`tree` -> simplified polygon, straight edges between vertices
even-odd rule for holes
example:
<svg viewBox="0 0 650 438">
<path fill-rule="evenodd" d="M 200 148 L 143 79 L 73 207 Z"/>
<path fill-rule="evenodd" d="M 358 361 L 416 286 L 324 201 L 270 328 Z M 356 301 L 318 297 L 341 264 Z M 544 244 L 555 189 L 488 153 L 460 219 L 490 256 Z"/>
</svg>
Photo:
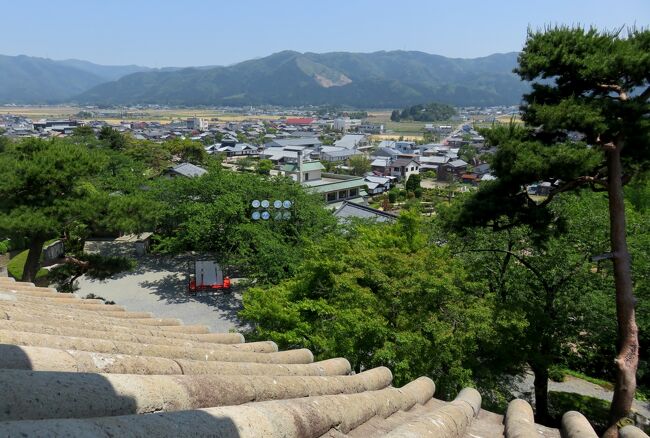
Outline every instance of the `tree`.
<svg viewBox="0 0 650 438">
<path fill-rule="evenodd" d="M 274 166 L 272 161 L 267 159 L 261 159 L 257 164 L 257 172 L 262 175 L 269 175 Z"/>
<path fill-rule="evenodd" d="M 405 189 L 406 187 L 407 192 L 414 192 L 418 189 L 422 187 L 420 186 L 421 182 L 421 175 L 417 174 L 413 174 L 411 175 L 410 175 L 405 184 Z"/>
<path fill-rule="evenodd" d="M 169 149 L 162 144 L 144 140 L 136 140 L 130 139 L 124 151 L 124 155 L 130 158 L 137 163 L 141 163 L 145 167 L 144 171 L 149 177 L 157 176 L 172 164 L 172 155 Z"/>
<path fill-rule="evenodd" d="M 528 129 L 511 131 L 512 136 L 503 136 L 492 162 L 497 181 L 482 185 L 474 197 L 467 202 L 457 223 L 465 225 L 491 224 L 494 230 L 508 227 L 515 223 L 527 223 L 539 238 L 548 233 L 552 216 L 547 207 L 558 194 L 585 186 L 608 192 L 611 253 L 615 282 L 619 348 L 616 360 L 617 375 L 610 420 L 611 426 L 629 413 L 635 392 L 639 347 L 629 252 L 627 247 L 623 187 L 635 174 L 648 170 L 650 122 L 650 87 L 648 81 L 650 66 L 650 31 L 629 30 L 624 37 L 620 32 L 600 32 L 594 29 L 566 28 L 562 27 L 529 33 L 516 70 L 521 78 L 532 82 L 532 92 L 524 96 L 523 119 Z M 548 197 L 540 203 L 533 202 L 527 195 L 526 186 L 539 181 L 550 181 L 552 189 Z"/>
<path fill-rule="evenodd" d="M 99 132 L 98 139 L 104 141 L 107 146 L 114 150 L 122 150 L 126 147 L 127 143 L 126 136 L 113 128 L 109 126 L 104 126 Z"/>
<path fill-rule="evenodd" d="M 368 158 L 363 155 L 352 155 L 349 160 L 349 165 L 351 168 L 351 174 L 358 176 L 362 176 L 371 170 L 371 162 Z"/>
<path fill-rule="evenodd" d="M 421 375 L 435 376 L 438 394 L 446 398 L 471 381 L 471 369 L 479 367 L 474 360 L 479 337 L 490 337 L 491 308 L 484 301 L 460 288 L 467 285 L 464 272 L 445 249 L 429 243 L 418 213 L 407 213 L 396 225 L 356 223 L 344 234 L 332 233 L 309 247 L 294 277 L 268 288 L 254 287 L 245 292 L 242 317 L 253 323 L 255 329 L 249 338 L 272 339 L 282 348 L 306 347 L 311 349 L 317 359 L 335 356 L 347 357 L 355 371 L 383 365 L 390 367 L 394 374 L 394 384 L 401 385 Z"/>
<path fill-rule="evenodd" d="M 3 233 L 11 236 L 26 237 L 29 241 L 29 250 L 22 281 L 34 281 L 40 263 L 39 258 L 45 242 L 50 238 L 59 236 L 66 224 L 76 220 L 86 220 L 93 215 L 96 210 L 97 189 L 90 180 L 102 170 L 107 158 L 98 149 L 92 150 L 81 145 L 62 140 L 27 139 L 10 145 L 0 156 L 0 197 L 3 201 L 0 205 L 0 229 Z"/>
<path fill-rule="evenodd" d="M 93 138 L 95 134 L 94 131 L 92 127 L 85 125 L 81 125 L 83 126 L 78 126 L 74 129 L 73 134 L 73 136 L 85 137 L 89 136 L 93 136 Z"/>
<path fill-rule="evenodd" d="M 268 177 L 253 173 L 239 173 L 222 170 L 215 166 L 210 168 L 208 173 L 198 178 L 179 178 L 158 180 L 149 184 L 150 190 L 143 194 L 150 203 L 159 205 L 154 212 L 161 212 L 160 216 L 154 218 L 157 232 L 161 240 L 159 250 L 174 253 L 190 250 L 213 254 L 223 264 L 233 266 L 253 281 L 264 283 L 274 283 L 293 274 L 300 263 L 306 242 L 316 240 L 330 231 L 336 223 L 330 212 L 323 208 L 323 200 L 321 196 L 308 193 L 298 184 L 286 177 Z M 275 208 L 266 209 L 272 214 L 269 220 L 255 220 L 251 217 L 255 209 L 250 205 L 254 199 L 263 200 L 290 200 L 293 205 L 287 212 L 290 216 L 277 219 Z"/>
<path fill-rule="evenodd" d="M 494 339 L 482 340 L 485 369 L 491 375 L 521 373 L 525 365 L 530 367 L 534 373 L 536 421 L 543 424 L 554 424 L 549 417 L 548 400 L 549 367 L 568 364 L 571 357 L 587 356 L 599 377 L 608 377 L 602 368 L 608 362 L 603 352 L 611 353 L 615 335 L 613 297 L 607 292 L 613 283 L 611 271 L 605 269 L 597 270 L 598 264 L 591 261 L 591 255 L 605 252 L 608 242 L 606 229 L 607 215 L 602 207 L 607 203 L 602 195 L 588 192 L 579 195 L 563 194 L 550 206 L 554 217 L 551 236 L 541 244 L 533 240 L 528 226 L 515 226 L 496 232 L 483 228 L 476 228 L 459 240 L 448 235 L 449 244 L 465 264 L 471 277 L 476 281 L 486 280 L 488 293 L 494 297 L 496 310 L 495 323 L 498 336 Z"/>
<path fill-rule="evenodd" d="M 208 155 L 202 143 L 186 139 L 175 138 L 164 143 L 165 146 L 173 156 L 179 157 L 181 161 L 199 165 L 203 164 L 207 161 Z"/>
</svg>

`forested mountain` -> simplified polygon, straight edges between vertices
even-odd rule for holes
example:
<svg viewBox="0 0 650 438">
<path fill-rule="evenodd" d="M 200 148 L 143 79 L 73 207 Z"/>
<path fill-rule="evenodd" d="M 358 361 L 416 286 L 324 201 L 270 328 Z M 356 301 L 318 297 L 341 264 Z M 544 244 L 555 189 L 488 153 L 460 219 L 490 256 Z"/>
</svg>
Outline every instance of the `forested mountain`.
<svg viewBox="0 0 650 438">
<path fill-rule="evenodd" d="M 147 103 L 178 105 L 254 105 L 263 104 L 286 105 L 347 105 L 357 107 L 402 107 L 425 101 L 434 101 L 457 105 L 482 105 L 517 104 L 528 87 L 511 72 L 516 64 L 517 53 L 497 54 L 475 59 L 455 59 L 418 52 L 397 51 L 368 53 L 351 53 L 341 52 L 321 54 L 284 51 L 264 58 L 246 61 L 232 66 L 200 69 L 190 68 L 173 71 L 157 71 L 137 73 L 126 76 L 117 81 L 102 84 L 78 96 L 77 100 L 84 103 L 121 104 Z"/>
<path fill-rule="evenodd" d="M 367 53 L 336 52 L 321 54 L 284 51 L 259 59 L 250 60 L 226 67 L 205 67 L 152 69 L 138 66 L 105 66 L 78 60 L 53 61 L 48 59 L 23 56 L 0 56 L 0 103 L 55 103 L 72 101 L 89 104 L 248 105 L 270 104 L 287 106 L 300 105 L 345 105 L 355 107 L 403 107 L 423 102 L 435 101 L 459 106 L 478 105 L 518 104 L 527 86 L 512 73 L 517 57 L 517 53 L 497 54 L 475 59 L 456 59 L 419 52 L 398 51 Z"/>
<path fill-rule="evenodd" d="M 136 72 L 150 69 L 138 66 L 106 66 L 94 64 L 86 61 L 75 60 L 55 61 L 50 59 L 25 56 L 10 56 L 0 55 L 0 103 L 55 103 L 67 101 L 73 97 L 99 84 L 109 81 L 118 79 L 122 76 Z"/>
</svg>

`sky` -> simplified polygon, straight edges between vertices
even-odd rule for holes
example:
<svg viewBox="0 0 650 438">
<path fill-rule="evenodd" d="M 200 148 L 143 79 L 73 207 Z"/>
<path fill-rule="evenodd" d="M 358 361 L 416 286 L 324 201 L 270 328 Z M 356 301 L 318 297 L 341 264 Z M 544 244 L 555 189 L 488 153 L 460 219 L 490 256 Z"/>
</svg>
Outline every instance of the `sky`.
<svg viewBox="0 0 650 438">
<path fill-rule="evenodd" d="M 520 50 L 523 46 L 528 26 L 534 29 L 550 24 L 593 25 L 604 30 L 628 26 L 647 27 L 650 23 L 650 0 L 485 0 L 481 1 L 395 0 L 300 1 L 288 0 L 176 0 L 43 0 L 13 1 L 1 0 L 0 54 L 37 56 L 60 60 L 74 58 L 109 65 L 135 64 L 153 67 L 174 66 L 227 65 L 285 50 L 321 53 L 335 51 L 368 52 L 383 50 L 415 50 L 452 57 L 469 58 Z"/>
</svg>

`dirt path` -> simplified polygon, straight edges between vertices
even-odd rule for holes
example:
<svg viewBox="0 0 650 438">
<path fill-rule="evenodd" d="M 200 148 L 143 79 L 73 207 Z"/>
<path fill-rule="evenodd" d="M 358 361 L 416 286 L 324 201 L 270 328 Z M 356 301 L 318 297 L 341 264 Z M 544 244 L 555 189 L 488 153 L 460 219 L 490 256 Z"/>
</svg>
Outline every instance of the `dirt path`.
<svg viewBox="0 0 650 438">
<path fill-rule="evenodd" d="M 613 392 L 600 386 L 572 376 L 565 376 L 564 382 L 554 382 L 549 379 L 549 391 L 574 393 L 599 399 L 611 402 L 612 398 Z M 516 385 L 521 392 L 531 393 L 533 392 L 534 373 L 528 372 L 523 379 Z M 635 400 L 633 407 L 634 410 L 646 418 L 650 418 L 650 402 Z"/>
</svg>

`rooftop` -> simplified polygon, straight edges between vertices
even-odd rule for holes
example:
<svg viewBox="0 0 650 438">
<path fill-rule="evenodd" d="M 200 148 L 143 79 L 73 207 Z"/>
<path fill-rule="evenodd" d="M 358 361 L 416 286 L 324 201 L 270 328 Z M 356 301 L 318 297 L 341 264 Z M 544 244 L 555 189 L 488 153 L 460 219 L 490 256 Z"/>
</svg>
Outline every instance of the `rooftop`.
<svg viewBox="0 0 650 438">
<path fill-rule="evenodd" d="M 302 172 L 310 171 L 319 170 L 324 170 L 325 168 L 320 161 L 306 161 L 302 163 Z M 297 163 L 290 163 L 282 166 L 281 169 L 286 172 L 298 172 L 298 167 Z"/>
<path fill-rule="evenodd" d="M 171 168 L 170 171 L 187 177 L 191 177 L 200 176 L 208 172 L 203 168 L 190 163 L 182 163 L 178 165 Z"/>
<path fill-rule="evenodd" d="M 511 401 L 505 417 L 481 409 L 481 395 L 473 388 L 464 388 L 452 402 L 435 399 L 435 383 L 429 377 L 420 377 L 400 388 L 392 387 L 392 372 L 382 366 L 353 375 L 349 362 L 343 357 L 314 362 L 312 353 L 305 349 L 278 351 L 274 342 L 246 342 L 239 333 L 210 333 L 205 325 L 182 325 L 179 320 L 155 318 L 150 314 L 128 311 L 120 306 L 108 305 L 97 299 L 82 299 L 0 276 L 0 335 L 0 384 L 6 397 L 0 398 L 0 429 L 4 436 L 143 436 L 170 437 L 199 436 L 246 437 L 360 437 L 379 436 L 402 437 L 522 437 L 559 438 L 559 431 L 533 424 L 531 406 L 523 400 Z M 596 436 L 579 413 L 567 413 L 563 432 L 567 437 Z"/>
<path fill-rule="evenodd" d="M 378 222 L 393 222 L 399 217 L 395 214 L 372 208 L 368 206 L 358 204 L 345 201 L 340 208 L 334 212 L 334 216 L 344 220 L 349 218 L 372 219 Z"/>
<path fill-rule="evenodd" d="M 326 173 L 322 175 L 321 179 L 317 180 L 311 180 L 303 182 L 303 185 L 311 188 L 315 193 L 324 193 L 333 191 L 365 186 L 366 184 L 363 177 L 354 177 L 341 175 L 329 174 Z"/>
</svg>

